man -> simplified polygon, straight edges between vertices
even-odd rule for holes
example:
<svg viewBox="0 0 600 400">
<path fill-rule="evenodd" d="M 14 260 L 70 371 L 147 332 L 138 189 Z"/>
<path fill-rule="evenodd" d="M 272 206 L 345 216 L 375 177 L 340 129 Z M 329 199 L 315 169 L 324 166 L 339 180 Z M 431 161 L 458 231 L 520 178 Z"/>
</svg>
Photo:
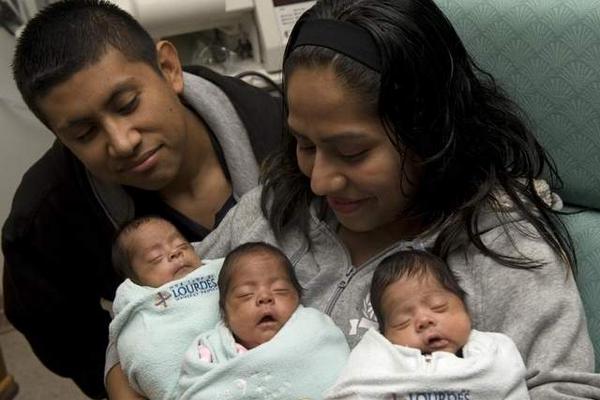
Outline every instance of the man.
<svg viewBox="0 0 600 400">
<path fill-rule="evenodd" d="M 89 397 L 98 398 L 106 396 L 103 384 L 103 369 L 110 317 L 100 304 L 100 298 L 111 299 L 120 281 L 110 264 L 110 243 L 116 228 L 133 217 L 154 214 L 167 218 L 191 241 L 200 240 L 213 229 L 241 195 L 258 183 L 258 164 L 279 141 L 281 129 L 280 105 L 278 100 L 235 79 L 221 76 L 199 66 L 183 73 L 173 44 L 165 41 L 154 42 L 145 30 L 128 14 L 104 0 L 66 1 L 50 5 L 28 23 L 17 44 L 13 65 L 14 78 L 25 101 L 34 114 L 55 134 L 57 140 L 50 150 L 27 171 L 15 195 L 11 212 L 2 230 L 2 247 L 5 259 L 4 288 L 6 314 L 14 326 L 26 336 L 35 353 L 48 368 L 60 375 L 72 378 Z"/>
</svg>

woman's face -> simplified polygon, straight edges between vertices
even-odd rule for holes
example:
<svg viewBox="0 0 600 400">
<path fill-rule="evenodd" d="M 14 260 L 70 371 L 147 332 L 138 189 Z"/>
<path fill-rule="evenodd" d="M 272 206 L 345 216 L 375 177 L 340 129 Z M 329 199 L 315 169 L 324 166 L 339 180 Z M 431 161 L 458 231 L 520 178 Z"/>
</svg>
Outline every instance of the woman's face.
<svg viewBox="0 0 600 400">
<path fill-rule="evenodd" d="M 297 142 L 296 150 L 299 168 L 310 180 L 313 194 L 324 197 L 344 228 L 354 232 L 369 232 L 387 227 L 396 222 L 400 213 L 407 206 L 407 195 L 414 191 L 413 187 L 402 173 L 402 158 L 387 136 L 378 115 L 367 106 L 361 103 L 361 99 L 342 85 L 330 67 L 314 68 L 300 67 L 291 74 L 287 82 L 288 125 Z M 408 159 L 403 165 L 409 176 L 414 176 L 411 164 Z"/>
</svg>

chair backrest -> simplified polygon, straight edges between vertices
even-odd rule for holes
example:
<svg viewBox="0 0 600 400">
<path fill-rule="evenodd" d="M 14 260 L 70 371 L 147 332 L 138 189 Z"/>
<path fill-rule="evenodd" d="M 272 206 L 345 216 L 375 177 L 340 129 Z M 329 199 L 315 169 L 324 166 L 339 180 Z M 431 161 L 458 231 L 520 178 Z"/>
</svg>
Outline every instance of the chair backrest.
<svg viewBox="0 0 600 400">
<path fill-rule="evenodd" d="M 558 192 L 567 204 L 597 210 L 566 217 L 565 221 L 574 240 L 578 259 L 578 283 L 588 318 L 588 327 L 594 343 L 596 356 L 596 371 L 600 370 L 600 211 L 600 158 L 600 0 L 435 0 L 450 20 L 477 64 L 490 73 L 527 114 L 532 128 L 556 164 L 564 185 Z"/>
</svg>

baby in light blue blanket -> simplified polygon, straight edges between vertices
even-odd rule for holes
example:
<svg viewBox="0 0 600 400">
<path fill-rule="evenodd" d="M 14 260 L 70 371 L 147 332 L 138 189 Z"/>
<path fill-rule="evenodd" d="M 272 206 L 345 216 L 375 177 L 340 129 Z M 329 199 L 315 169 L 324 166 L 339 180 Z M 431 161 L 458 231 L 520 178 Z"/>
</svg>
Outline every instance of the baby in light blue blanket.
<svg viewBox="0 0 600 400">
<path fill-rule="evenodd" d="M 333 383 L 348 357 L 349 350 L 343 335 L 330 318 L 316 310 L 300 306 L 301 289 L 288 258 L 279 249 L 264 243 L 247 243 L 233 250 L 226 259 L 201 261 L 193 248 L 169 222 L 155 217 L 147 217 L 134 221 L 122 230 L 113 247 L 113 263 L 129 278 L 119 287 L 113 306 L 115 317 L 110 327 L 111 341 L 116 343 L 120 363 L 132 387 L 149 399 L 279 398 L 284 399 L 318 399 L 323 391 Z"/>
<path fill-rule="evenodd" d="M 321 399 L 323 393 L 334 381 L 343 367 L 349 354 L 349 349 L 343 334 L 328 316 L 314 309 L 303 307 L 300 303 L 302 289 L 296 278 L 291 263 L 279 249 L 265 243 L 245 243 L 235 249 L 226 257 L 219 275 L 218 284 L 221 295 L 219 305 L 223 319 L 214 329 L 201 334 L 186 353 L 177 392 L 180 399 Z"/>
<path fill-rule="evenodd" d="M 183 357 L 187 348 L 199 334 L 213 328 L 219 320 L 218 304 L 219 298 L 217 279 L 223 259 L 201 261 L 191 245 L 171 223 L 158 217 L 142 217 L 131 222 L 120 230 L 113 246 L 113 264 L 127 279 L 118 287 L 113 306 L 114 318 L 109 327 L 110 341 L 115 343 L 120 364 L 132 388 L 149 399 L 163 399 L 176 398 L 176 385 L 180 374 Z"/>
<path fill-rule="evenodd" d="M 219 309 L 223 318 L 222 325 L 230 330 L 235 342 L 236 354 L 245 352 L 271 340 L 287 322 L 299 306 L 302 289 L 293 271 L 293 267 L 287 258 L 279 249 L 262 242 L 254 242 L 244 244 L 235 249 L 226 257 L 219 275 L 218 284 L 220 294 Z M 211 356 L 210 345 L 200 344 L 199 355 L 202 360 L 208 362 L 219 362 Z"/>
</svg>

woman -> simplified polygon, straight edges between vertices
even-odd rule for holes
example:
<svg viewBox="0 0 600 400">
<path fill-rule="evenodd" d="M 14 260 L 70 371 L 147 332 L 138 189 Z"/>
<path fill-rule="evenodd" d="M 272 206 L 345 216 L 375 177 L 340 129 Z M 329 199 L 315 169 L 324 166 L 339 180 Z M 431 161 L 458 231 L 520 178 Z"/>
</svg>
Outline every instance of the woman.
<svg viewBox="0 0 600 400">
<path fill-rule="evenodd" d="M 261 192 L 250 193 L 226 218 L 223 225 L 200 246 L 213 258 L 242 241 L 266 239 L 281 246 L 294 263 L 305 292 L 305 304 L 328 312 L 342 329 L 352 347 L 375 321 L 367 294 L 373 269 L 383 257 L 401 248 L 425 245 L 447 260 L 468 293 L 467 301 L 476 329 L 504 332 L 516 342 L 528 366 L 528 382 L 531 398 L 600 398 L 600 379 L 593 372 L 593 352 L 586 329 L 585 318 L 572 274 L 575 262 L 570 238 L 550 207 L 559 201 L 538 178 L 544 169 L 556 176 L 547 155 L 520 118 L 515 105 L 502 94 L 491 78 L 475 66 L 448 20 L 431 0 L 332 0 L 319 2 L 299 20 L 290 38 L 284 61 L 284 83 L 288 127 L 287 146 L 267 163 Z"/>
<path fill-rule="evenodd" d="M 545 168 L 554 176 L 554 169 L 543 149 L 519 117 L 516 107 L 472 61 L 450 23 L 431 0 L 323 0 L 302 16 L 291 34 L 284 60 L 284 87 L 288 130 L 287 145 L 265 165 L 262 188 L 247 194 L 199 248 L 204 257 L 218 257 L 242 242 L 262 240 L 278 245 L 292 261 L 305 292 L 304 304 L 329 313 L 353 347 L 368 328 L 376 324 L 368 294 L 373 269 L 386 256 L 406 247 L 428 247 L 445 259 L 461 280 L 475 329 L 506 333 L 516 342 L 528 368 L 528 385 L 532 399 L 600 398 L 600 378 L 593 373 L 593 352 L 586 328 L 584 313 L 573 278 L 574 256 L 570 239 L 551 207 L 560 202 L 538 178 Z"/>
</svg>

